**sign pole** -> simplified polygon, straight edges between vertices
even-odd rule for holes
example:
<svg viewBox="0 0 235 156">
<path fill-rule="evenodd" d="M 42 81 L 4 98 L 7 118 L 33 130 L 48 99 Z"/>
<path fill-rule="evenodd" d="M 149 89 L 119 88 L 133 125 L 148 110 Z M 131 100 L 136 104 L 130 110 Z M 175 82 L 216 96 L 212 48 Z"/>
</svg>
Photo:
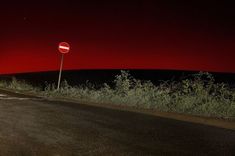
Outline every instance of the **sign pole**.
<svg viewBox="0 0 235 156">
<path fill-rule="evenodd" d="M 60 88 L 60 84 L 62 72 L 63 68 L 64 54 L 61 55 L 61 60 L 60 69 L 58 81 L 57 90 L 61 89 Z"/>
<path fill-rule="evenodd" d="M 59 52 L 63 55 L 61 55 L 61 59 L 60 68 L 58 81 L 57 90 L 57 92 L 60 88 L 61 77 L 63 68 L 64 56 L 64 54 L 68 53 L 70 50 L 70 45 L 66 42 L 61 42 L 60 44 L 59 42 L 59 47 L 58 48 Z"/>
</svg>

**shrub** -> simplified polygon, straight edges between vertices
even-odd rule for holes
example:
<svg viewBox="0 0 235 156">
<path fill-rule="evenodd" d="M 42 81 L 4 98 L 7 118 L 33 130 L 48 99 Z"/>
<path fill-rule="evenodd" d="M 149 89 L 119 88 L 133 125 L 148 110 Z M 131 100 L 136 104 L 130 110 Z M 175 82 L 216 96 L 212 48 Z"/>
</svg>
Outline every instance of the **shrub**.
<svg viewBox="0 0 235 156">
<path fill-rule="evenodd" d="M 166 81 L 160 83 L 160 85 L 156 86 L 150 81 L 141 81 L 134 78 L 130 75 L 128 71 L 121 71 L 121 74 L 116 76 L 114 81 L 115 85 L 113 88 L 106 83 L 99 89 L 92 84 L 88 82 L 86 84 L 78 86 L 70 86 L 66 80 L 62 82 L 60 90 L 57 90 L 55 84 L 46 84 L 46 87 L 39 92 L 45 96 L 75 98 L 81 100 L 103 103 L 110 103 L 118 105 L 125 105 L 142 109 L 154 109 L 162 111 L 185 113 L 197 115 L 235 118 L 235 90 L 233 90 L 227 85 L 223 83 L 216 83 L 212 75 L 208 73 L 202 72 L 196 74 L 191 78 L 185 79 L 178 82 Z M 13 78 L 11 82 L 1 81 L 0 86 L 18 90 L 38 90 L 28 84 L 24 81 L 19 81 Z"/>
</svg>

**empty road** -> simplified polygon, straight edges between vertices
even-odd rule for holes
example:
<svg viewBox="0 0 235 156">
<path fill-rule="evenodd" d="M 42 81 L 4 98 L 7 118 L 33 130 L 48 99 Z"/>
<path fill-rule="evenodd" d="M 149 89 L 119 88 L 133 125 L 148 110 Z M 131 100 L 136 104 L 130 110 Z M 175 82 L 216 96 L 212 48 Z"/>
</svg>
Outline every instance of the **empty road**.
<svg viewBox="0 0 235 156">
<path fill-rule="evenodd" d="M 162 118 L 153 116 L 130 112 L 90 106 L 68 102 L 50 101 L 43 99 L 31 97 L 27 97 L 11 93 L 0 91 L 0 155 L 21 155 L 60 156 L 81 155 L 88 156 L 92 155 L 111 156 L 134 155 L 132 156 L 151 155 L 214 155 L 220 155 L 229 156 L 235 155 L 235 131 L 197 124 Z"/>
</svg>

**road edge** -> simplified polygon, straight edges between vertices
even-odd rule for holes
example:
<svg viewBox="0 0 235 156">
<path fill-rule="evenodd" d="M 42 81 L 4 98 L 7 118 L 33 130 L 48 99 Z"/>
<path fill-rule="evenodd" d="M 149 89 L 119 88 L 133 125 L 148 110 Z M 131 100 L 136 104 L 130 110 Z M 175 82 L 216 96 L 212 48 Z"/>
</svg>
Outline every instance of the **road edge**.
<svg viewBox="0 0 235 156">
<path fill-rule="evenodd" d="M 191 115 L 189 114 L 182 114 L 174 112 L 165 112 L 154 110 L 144 109 L 140 109 L 132 107 L 122 106 L 124 105 L 118 105 L 107 103 L 99 103 L 86 101 L 80 100 L 74 98 L 50 97 L 41 96 L 34 94 L 36 93 L 20 91 L 16 91 L 9 89 L 4 88 L 0 88 L 0 92 L 1 90 L 3 91 L 20 95 L 33 97 L 38 98 L 42 98 L 49 101 L 54 101 L 54 102 L 58 101 L 81 104 L 96 107 L 100 107 L 104 108 L 131 112 L 144 114 L 159 117 L 181 121 L 199 124 L 210 126 L 214 126 L 214 127 L 232 130 L 235 130 L 235 122 L 234 120 L 226 119 L 221 119 L 209 117 Z"/>
</svg>

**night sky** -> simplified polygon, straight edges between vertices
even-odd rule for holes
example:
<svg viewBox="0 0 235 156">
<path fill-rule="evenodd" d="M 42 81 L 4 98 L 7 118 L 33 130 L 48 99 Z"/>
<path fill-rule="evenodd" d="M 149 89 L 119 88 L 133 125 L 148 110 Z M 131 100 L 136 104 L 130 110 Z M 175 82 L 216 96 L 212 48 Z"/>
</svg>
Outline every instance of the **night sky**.
<svg viewBox="0 0 235 156">
<path fill-rule="evenodd" d="M 0 11 L 0 43 L 1 47 L 0 56 L 0 74 L 18 73 L 48 71 L 54 71 L 59 69 L 60 55 L 57 48 L 59 41 L 68 41 L 71 45 L 71 52 L 65 56 L 65 60 L 64 69 L 80 69 L 162 69 L 200 71 L 230 72 L 235 73 L 235 9 L 234 5 L 223 1 L 219 2 L 211 1 L 205 2 L 200 0 L 187 2 L 175 1 L 137 0 L 133 1 L 127 0 L 109 0 L 104 1 L 100 0 L 66 1 L 41 1 L 28 2 L 24 1 L 15 2 L 13 1 L 1 2 Z"/>
</svg>

